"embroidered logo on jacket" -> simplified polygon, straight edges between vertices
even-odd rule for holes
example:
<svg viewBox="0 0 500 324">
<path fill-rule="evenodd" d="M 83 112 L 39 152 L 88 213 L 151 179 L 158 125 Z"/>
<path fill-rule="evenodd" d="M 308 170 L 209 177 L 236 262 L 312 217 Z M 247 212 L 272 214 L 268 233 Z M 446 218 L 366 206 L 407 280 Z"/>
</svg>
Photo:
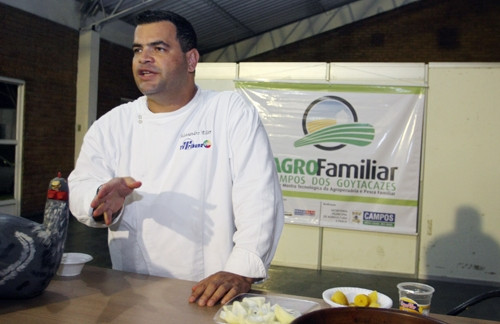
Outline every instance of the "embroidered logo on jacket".
<svg viewBox="0 0 500 324">
<path fill-rule="evenodd" d="M 190 139 L 186 139 L 180 146 L 180 150 L 186 150 L 202 148 L 209 148 L 213 145 L 212 144 L 210 140 L 205 140 L 201 143 L 197 143 L 193 142 L 194 141 Z"/>
</svg>

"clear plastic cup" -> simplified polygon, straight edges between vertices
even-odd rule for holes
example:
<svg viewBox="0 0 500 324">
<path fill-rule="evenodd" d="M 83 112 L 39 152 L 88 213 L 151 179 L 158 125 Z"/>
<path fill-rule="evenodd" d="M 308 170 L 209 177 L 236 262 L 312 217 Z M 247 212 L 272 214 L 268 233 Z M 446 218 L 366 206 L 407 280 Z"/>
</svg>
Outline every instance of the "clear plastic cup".
<svg viewBox="0 0 500 324">
<path fill-rule="evenodd" d="M 414 282 L 402 282 L 397 285 L 399 292 L 399 308 L 400 310 L 428 315 L 430 311 L 431 301 L 434 292 L 434 288 L 428 285 L 420 283 Z"/>
</svg>

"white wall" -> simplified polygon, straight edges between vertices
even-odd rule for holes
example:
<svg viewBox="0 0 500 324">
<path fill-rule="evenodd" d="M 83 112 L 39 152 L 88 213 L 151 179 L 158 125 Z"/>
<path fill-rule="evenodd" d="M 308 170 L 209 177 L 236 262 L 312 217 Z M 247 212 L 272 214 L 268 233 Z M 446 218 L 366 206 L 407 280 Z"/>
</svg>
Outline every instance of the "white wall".
<svg viewBox="0 0 500 324">
<path fill-rule="evenodd" d="M 500 93 L 497 89 L 500 84 L 500 64 L 463 64 L 333 63 L 200 63 L 197 69 L 197 83 L 203 87 L 217 90 L 234 89 L 233 79 L 239 79 L 315 81 L 342 83 L 394 84 L 401 85 L 429 85 L 423 155 L 422 192 L 418 235 L 409 235 L 369 232 L 286 224 L 273 264 L 316 269 L 343 269 L 347 271 L 394 273 L 415 277 L 433 277 L 479 281 L 500 282 L 500 219 L 495 212 L 500 210 L 500 199 L 496 199 L 496 184 L 500 183 L 500 173 L 496 168 L 500 161 L 500 142 L 495 137 L 500 118 Z"/>
<path fill-rule="evenodd" d="M 500 203 L 498 187 L 500 183 L 500 142 L 498 138 L 500 122 L 500 64 L 436 64 L 429 64 L 429 85 L 422 202 L 422 227 L 419 274 L 423 276 L 431 276 L 500 282 Z"/>
</svg>

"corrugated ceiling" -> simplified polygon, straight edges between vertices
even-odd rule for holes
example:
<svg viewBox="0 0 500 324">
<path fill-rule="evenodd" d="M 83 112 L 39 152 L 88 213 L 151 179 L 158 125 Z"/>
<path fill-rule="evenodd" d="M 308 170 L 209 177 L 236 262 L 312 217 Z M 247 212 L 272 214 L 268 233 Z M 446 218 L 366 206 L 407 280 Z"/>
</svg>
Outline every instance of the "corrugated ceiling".
<svg viewBox="0 0 500 324">
<path fill-rule="evenodd" d="M 234 0 L 189 0 L 185 1 L 173 0 L 77 0 L 82 3 L 81 11 L 83 27 L 91 25 L 105 16 L 111 20 L 113 16 L 122 13 L 121 19 L 133 24 L 133 18 L 136 13 L 147 8 L 171 10 L 187 18 L 193 25 L 199 36 L 199 49 L 202 54 L 248 38 L 253 37 L 303 19 L 326 12 L 332 9 L 357 1 L 358 0 L 248 0 L 244 1 Z"/>
<path fill-rule="evenodd" d="M 215 62 L 227 61 L 236 62 L 257 54 L 274 49 L 359 20 L 414 2 L 419 0 L 183 0 L 74 0 L 81 4 L 81 29 L 86 30 L 99 30 L 110 22 L 120 20 L 132 26 L 134 25 L 134 18 L 137 13 L 146 9 L 161 9 L 173 11 L 187 18 L 193 25 L 198 35 L 198 49 L 204 60 Z"/>
</svg>

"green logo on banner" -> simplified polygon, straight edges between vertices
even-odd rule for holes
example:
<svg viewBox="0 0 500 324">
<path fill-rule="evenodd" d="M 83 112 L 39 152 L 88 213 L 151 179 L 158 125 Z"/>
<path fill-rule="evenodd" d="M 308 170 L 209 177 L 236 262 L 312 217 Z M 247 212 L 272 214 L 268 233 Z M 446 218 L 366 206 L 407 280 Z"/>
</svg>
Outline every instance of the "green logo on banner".
<svg viewBox="0 0 500 324">
<path fill-rule="evenodd" d="M 358 118 L 356 112 L 350 103 L 341 97 L 333 96 L 324 96 L 312 102 L 303 114 L 302 126 L 305 136 L 294 143 L 294 147 L 313 145 L 320 149 L 329 151 L 341 149 L 347 145 L 366 146 L 370 144 L 373 140 L 375 135 L 375 130 L 372 125 L 365 123 L 358 123 Z"/>
</svg>

